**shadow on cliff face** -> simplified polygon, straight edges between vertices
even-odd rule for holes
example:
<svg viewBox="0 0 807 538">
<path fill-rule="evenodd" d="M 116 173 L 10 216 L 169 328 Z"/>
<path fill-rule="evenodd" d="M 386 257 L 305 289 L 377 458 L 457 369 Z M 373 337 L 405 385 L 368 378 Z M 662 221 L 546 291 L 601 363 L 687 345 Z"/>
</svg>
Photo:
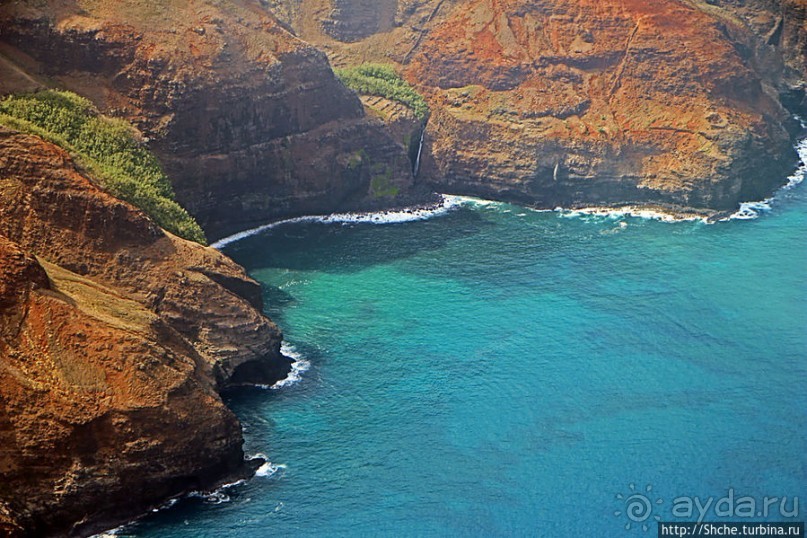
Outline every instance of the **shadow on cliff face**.
<svg viewBox="0 0 807 538">
<path fill-rule="evenodd" d="M 449 243 L 477 234 L 484 228 L 493 224 L 487 221 L 478 213 L 468 209 L 462 208 L 441 217 L 422 221 L 410 222 L 405 225 L 389 224 L 383 225 L 383 233 L 379 233 L 378 224 L 340 224 L 310 223 L 281 225 L 264 233 L 245 239 L 225 249 L 225 253 L 242 265 L 251 273 L 262 269 L 281 268 L 302 271 L 313 270 L 331 273 L 355 272 L 379 264 L 386 264 L 443 248 Z M 294 298 L 279 290 L 268 290 L 269 304 L 276 304 L 273 300 L 288 304 Z"/>
</svg>

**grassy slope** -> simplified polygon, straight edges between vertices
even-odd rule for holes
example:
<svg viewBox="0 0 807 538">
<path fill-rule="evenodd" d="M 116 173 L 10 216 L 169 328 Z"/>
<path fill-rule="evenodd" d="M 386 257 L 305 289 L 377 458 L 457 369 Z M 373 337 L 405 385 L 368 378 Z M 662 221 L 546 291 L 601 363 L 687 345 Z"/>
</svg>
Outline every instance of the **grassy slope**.
<svg viewBox="0 0 807 538">
<path fill-rule="evenodd" d="M 174 199 L 173 189 L 157 160 L 136 138 L 133 128 L 127 122 L 102 116 L 88 100 L 69 92 L 49 90 L 35 93 L 12 95 L 0 100 L 0 123 L 14 129 L 37 135 L 58 145 L 72 154 L 76 161 L 89 170 L 109 192 L 141 209 L 163 228 L 181 237 L 204 244 L 206 240 L 201 227 Z"/>
<path fill-rule="evenodd" d="M 429 111 L 428 106 L 422 96 L 394 70 L 392 66 L 381 64 L 364 64 L 359 66 L 335 70 L 336 74 L 344 84 L 358 93 L 366 95 L 373 95 L 386 98 L 399 103 L 412 109 L 416 116 L 421 120 L 425 119 Z"/>
</svg>

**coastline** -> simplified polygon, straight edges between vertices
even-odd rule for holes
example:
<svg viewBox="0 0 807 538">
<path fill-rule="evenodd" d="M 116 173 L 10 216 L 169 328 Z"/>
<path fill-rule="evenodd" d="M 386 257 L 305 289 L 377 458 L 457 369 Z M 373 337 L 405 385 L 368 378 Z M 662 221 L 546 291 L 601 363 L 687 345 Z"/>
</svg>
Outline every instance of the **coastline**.
<svg viewBox="0 0 807 538">
<path fill-rule="evenodd" d="M 586 451 L 575 452 L 584 463 L 586 454 L 596 454 L 603 441 L 611 438 L 613 424 L 620 423 L 624 429 L 619 438 L 623 444 L 612 449 L 623 466 L 613 473 L 615 477 L 629 476 L 636 441 L 633 421 L 637 407 L 654 409 L 654 413 L 646 423 L 650 429 L 668 419 L 686 416 L 679 424 L 683 432 L 693 419 L 708 424 L 712 418 L 701 413 L 704 406 L 723 401 L 720 381 L 729 371 L 736 380 L 738 390 L 732 390 L 741 406 L 750 371 L 755 374 L 777 368 L 777 361 L 783 362 L 779 371 L 787 378 L 787 370 L 799 356 L 790 354 L 784 357 L 776 353 L 769 357 L 771 366 L 753 368 L 758 350 L 773 349 L 769 345 L 755 347 L 756 339 L 749 337 L 738 342 L 727 338 L 732 334 L 740 334 L 755 322 L 779 308 L 775 301 L 763 302 L 771 289 L 767 282 L 754 282 L 754 278 L 775 260 L 764 255 L 778 251 L 767 250 L 768 239 L 780 236 L 779 248 L 788 249 L 789 238 L 798 234 L 792 223 L 804 222 L 806 189 L 803 184 L 791 196 L 798 197 L 798 204 L 782 203 L 779 210 L 760 219 L 756 224 L 738 223 L 708 228 L 696 223 L 670 226 L 645 221 L 629 220 L 631 230 L 613 239 L 596 235 L 601 229 L 608 233 L 616 222 L 599 218 L 565 222 L 554 215 L 527 215 L 523 225 L 519 223 L 517 208 L 496 203 L 470 212 L 467 208 L 440 221 L 387 228 L 303 225 L 281 228 L 243 243 L 240 253 L 248 257 L 251 250 L 271 249 L 279 254 L 270 261 L 263 258 L 252 258 L 256 272 L 267 284 L 277 286 L 298 299 L 294 314 L 286 318 L 288 330 L 299 329 L 300 341 L 323 353 L 323 361 L 317 365 L 329 365 L 315 375 L 309 374 L 304 384 L 309 390 L 299 390 L 299 394 L 259 407 L 258 397 L 239 407 L 255 426 L 250 429 L 249 437 L 271 441 L 273 459 L 288 463 L 290 472 L 284 476 L 276 474 L 273 482 L 254 481 L 238 490 L 249 490 L 251 498 L 263 504 L 240 507 L 229 505 L 229 514 L 219 517 L 218 506 L 197 505 L 190 523 L 198 528 L 211 523 L 225 529 L 241 518 L 253 517 L 268 533 L 293 534 L 287 530 L 298 522 L 306 535 L 310 530 L 340 528 L 326 526 L 328 519 L 342 513 L 343 506 L 334 502 L 345 488 L 328 487 L 337 495 L 323 498 L 305 494 L 316 490 L 318 482 L 310 478 L 328 477 L 335 461 L 341 462 L 344 454 L 342 441 L 356 434 L 346 434 L 337 442 L 317 445 L 317 440 L 330 439 L 331 426 L 341 432 L 352 431 L 333 419 L 343 416 L 352 417 L 343 410 L 355 410 L 358 420 L 353 421 L 360 436 L 364 431 L 361 419 L 365 408 L 379 409 L 373 423 L 380 422 L 395 438 L 397 411 L 394 395 L 407 394 L 423 395 L 421 408 L 431 420 L 432 403 L 447 401 L 445 385 L 454 385 L 459 395 L 456 406 L 434 409 L 434 424 L 430 429 L 417 430 L 420 435 L 397 446 L 400 452 L 384 451 L 394 455 L 410 448 L 411 459 L 401 461 L 399 476 L 414 475 L 413 484 L 430 472 L 427 465 L 422 474 L 411 472 L 412 463 L 441 461 L 439 456 L 456 449 L 450 439 L 444 448 L 430 452 L 418 451 L 423 444 L 416 441 L 434 431 L 439 440 L 447 422 L 457 420 L 456 431 L 473 431 L 478 413 L 469 412 L 474 404 L 466 379 L 479 380 L 474 387 L 490 387 L 490 395 L 502 394 L 501 400 L 482 402 L 477 409 L 490 412 L 491 431 L 504 432 L 496 438 L 509 442 L 508 429 L 534 423 L 520 417 L 533 417 L 527 390 L 512 382 L 519 380 L 525 349 L 530 353 L 528 362 L 538 365 L 530 388 L 539 400 L 546 386 L 548 369 L 554 383 L 559 377 L 554 370 L 555 364 L 565 361 L 568 342 L 581 339 L 580 334 L 590 334 L 611 344 L 611 334 L 621 334 L 619 346 L 596 346 L 596 350 L 610 348 L 602 357 L 587 352 L 586 344 L 567 353 L 581 358 L 580 364 L 595 363 L 602 367 L 602 372 L 590 373 L 595 385 L 604 377 L 613 383 L 608 390 L 594 390 L 603 409 L 601 426 L 585 430 L 590 441 Z M 498 323 L 479 339 L 482 345 L 470 346 L 465 354 L 453 351 L 461 348 L 448 343 L 443 347 L 417 333 L 392 343 L 401 354 L 386 354 L 387 346 L 375 348 L 375 342 L 398 335 L 394 328 L 409 328 L 405 311 L 396 305 L 422 308 L 438 304 L 452 304 L 463 297 L 478 297 L 478 305 L 495 304 L 502 312 L 522 308 L 521 312 L 535 312 L 544 319 L 530 323 L 510 320 Z M 561 396 L 557 411 L 547 413 L 549 424 L 564 424 L 558 428 L 547 427 L 548 435 L 539 439 L 552 447 L 553 455 L 546 458 L 547 463 L 561 462 L 583 442 L 576 427 L 566 427 L 569 414 L 588 428 L 589 414 L 579 412 L 562 398 L 566 395 L 574 394 L 582 369 L 570 368 L 567 385 L 556 391 Z M 356 250 L 356 245 L 395 245 L 395 239 L 419 232 L 442 234 L 444 227 L 471 230 L 471 234 L 459 236 L 461 245 L 447 243 L 448 248 L 415 250 L 412 257 L 393 257 L 390 262 L 378 258 L 372 249 Z M 504 353 L 501 346 L 511 335 L 525 332 L 531 335 L 560 326 L 555 317 L 559 306 L 568 308 L 566 320 L 579 321 L 567 332 L 562 346 L 553 339 L 554 332 L 524 339 L 527 345 L 515 345 Z M 347 482 L 351 491 L 353 470 L 365 471 L 371 484 L 378 465 L 385 472 L 392 465 L 385 459 L 375 459 L 360 451 L 357 458 L 337 476 Z M 614 503 L 614 492 L 626 490 L 627 484 L 622 483 L 619 490 L 608 485 L 618 482 L 608 477 L 594 487 L 582 486 L 594 498 L 590 505 L 603 507 L 599 513 L 606 513 Z M 182 536 L 181 517 L 168 513 L 159 515 L 143 536 L 157 535 L 164 529 L 175 536 Z M 492 460 L 490 466 L 468 465 L 457 467 L 468 470 L 472 480 L 479 476 L 478 469 L 485 469 L 485 476 L 493 476 L 502 469 L 501 459 L 490 458 L 490 453 L 478 451 L 476 463 Z M 351 271 L 331 271 L 330 261 L 350 252 L 370 252 L 369 258 L 353 266 Z M 425 325 L 436 334 L 452 332 L 463 334 L 454 327 L 475 327 L 464 317 L 447 327 L 434 322 L 457 318 L 433 316 Z M 626 380 L 623 371 L 631 371 L 632 366 L 649 379 L 639 405 L 632 398 L 636 389 L 631 378 Z M 495 414 L 513 400 L 528 402 L 515 418 L 502 427 Z M 322 324 L 322 313 L 333 312 L 328 306 L 346 304 L 345 298 L 352 302 L 344 310 L 332 315 L 361 321 L 340 326 L 328 320 Z M 678 477 L 692 481 L 681 487 L 711 495 L 715 493 L 699 476 L 687 477 L 685 468 Z M 283 245 L 299 241 L 303 235 L 317 245 L 316 255 L 294 248 L 285 256 Z M 487 253 L 496 253 L 497 237 L 506 239 L 514 262 L 505 264 Z M 737 435 L 738 448 L 747 448 L 747 466 L 753 472 L 755 454 L 766 446 L 755 444 L 749 448 L 743 435 Z M 664 380 L 671 371 L 679 381 L 674 403 L 665 401 Z M 565 474 L 556 472 L 552 476 L 553 484 L 539 491 L 540 499 L 551 499 L 553 492 L 564 485 Z M 651 369 L 629 354 L 636 349 L 653 354 L 658 362 Z M 663 340 L 655 340 L 655 333 L 638 334 L 631 327 L 653 328 L 658 321 L 664 324 Z M 528 429 L 525 434 L 523 459 L 535 452 L 536 439 Z M 401 521 L 408 525 L 417 524 L 408 505 L 403 505 L 400 520 L 390 517 L 387 521 Z M 510 277 L 522 287 L 522 292 L 502 291 L 498 282 Z M 411 342 L 428 342 L 436 355 L 427 352 L 411 353 Z M 731 479 L 734 472 L 731 459 L 727 459 L 718 486 Z M 486 376 L 493 370 L 518 372 L 506 379 L 512 383 L 499 382 L 499 378 Z M 601 324 L 603 318 L 589 316 L 604 305 L 610 308 L 608 324 Z M 773 334 L 770 343 L 776 344 L 777 336 L 799 334 L 792 332 L 774 332 L 773 324 L 758 329 Z M 692 385 L 692 371 L 708 374 L 710 383 Z M 494 436 L 481 434 L 466 445 L 471 451 Z M 744 294 L 731 294 L 731 289 L 755 289 L 754 302 L 748 302 Z M 329 457 L 307 459 L 312 447 L 330 451 Z M 316 329 L 317 323 L 333 328 L 322 338 L 307 329 Z M 368 325 L 360 316 L 378 312 L 378 326 Z M 646 440 L 637 453 L 651 453 L 656 438 Z M 749 362 L 735 368 L 733 360 L 738 349 Z M 744 247 L 755 244 L 757 257 L 753 262 L 748 259 Z M 407 362 L 410 356 L 426 357 L 415 369 Z M 750 474 L 748 489 L 753 493 L 757 490 L 756 474 Z M 376 299 L 385 296 L 384 289 L 390 289 L 390 308 Z M 733 285 L 744 280 L 732 278 L 741 273 L 751 285 L 746 288 Z M 332 401 L 345 402 L 337 413 L 329 414 Z M 778 485 L 780 494 L 800 493 L 801 489 L 794 491 L 786 485 Z M 469 312 L 469 318 L 478 319 L 478 309 L 460 308 L 455 310 Z M 537 474 L 552 466 L 531 462 Z M 505 276 L 496 274 L 496 267 L 515 268 Z M 271 512 L 281 499 L 286 503 L 279 515 Z M 370 442 L 383 438 L 374 431 L 363 438 Z M 407 482 L 408 490 L 416 492 L 415 502 L 421 502 L 420 491 Z M 521 303 L 521 297 L 534 294 L 536 303 Z M 447 485 L 455 485 L 454 473 L 445 472 Z M 359 492 L 384 490 L 376 479 L 374 489 L 355 489 Z M 682 328 L 676 311 L 689 314 Z M 692 462 L 701 462 L 698 448 L 693 447 Z M 531 483 L 511 482 L 520 485 L 520 491 L 530 491 Z M 510 359 L 504 368 L 494 367 L 502 357 Z M 392 371 L 392 383 L 376 373 Z M 421 504 L 431 501 L 440 510 L 439 498 L 437 494 Z M 698 278 L 707 272 L 715 278 L 706 283 Z M 607 335 L 594 332 L 604 326 L 614 330 Z M 573 265 L 577 274 L 563 274 L 561 270 Z M 344 328 L 365 331 L 360 339 Z M 365 362 L 352 363 L 351 357 L 366 355 Z M 394 368 L 379 364 L 376 357 L 384 357 Z M 709 438 L 719 449 L 721 441 L 718 434 Z M 481 236 L 488 235 L 487 242 L 476 241 L 478 228 Z M 388 400 L 393 413 L 377 404 Z M 439 271 L 444 262 L 457 271 Z M 409 412 L 413 422 L 424 422 L 417 414 Z M 557 502 L 572 508 L 577 505 L 564 499 Z M 387 513 L 373 510 L 370 516 L 384 517 Z M 716 351 L 716 346 L 731 345 L 726 352 Z M 511 528 L 530 530 L 530 526 L 513 524 Z M 478 263 L 479 270 L 472 272 L 464 268 Z M 672 486 L 664 485 L 663 493 L 667 499 Z M 583 407 L 588 403 L 588 394 L 580 395 Z M 325 523 L 309 516 L 320 512 Z M 787 296 L 787 286 L 777 286 L 783 296 Z M 508 506 L 501 506 L 496 514 L 508 513 Z M 340 340 L 330 337 L 337 332 L 347 336 Z M 562 512 L 556 512 L 560 522 L 569 515 Z M 654 462 L 664 461 L 666 454 L 658 454 Z M 645 473 L 652 475 L 654 467 L 647 464 Z M 358 389 L 346 397 L 345 387 Z M 616 394 L 624 395 L 618 404 L 613 404 Z M 694 345 L 677 344 L 684 337 Z M 508 454 L 506 445 L 494 454 Z M 360 381 L 356 378 L 362 370 L 368 374 Z M 624 520 L 613 526 L 617 535 Z M 284 428 L 273 428 L 270 422 L 284 424 Z M 786 223 L 791 224 L 786 235 L 781 233 Z M 778 390 L 774 382 L 767 385 L 772 392 Z M 270 427 L 258 428 L 264 418 Z M 760 438 L 771 431 L 765 428 L 760 431 Z M 680 447 L 691 447 L 684 437 Z M 528 506 L 524 510 L 528 524 L 530 515 Z M 369 393 L 377 393 L 377 399 L 369 400 Z M 797 282 L 786 276 L 780 282 Z M 548 232 L 530 236 L 526 233 L 539 231 Z M 719 405 L 730 417 L 731 409 Z M 590 252 L 597 249 L 598 257 L 590 257 Z M 397 372 L 416 375 L 402 378 Z M 184 506 L 179 506 L 177 512 L 185 514 Z M 463 364 L 463 360 L 473 364 L 472 369 Z M 385 483 L 395 483 L 382 474 Z M 362 516 L 347 512 L 352 519 Z M 798 261 L 796 253 L 787 259 Z M 556 523 L 552 530 L 565 528 Z M 747 313 L 748 317 L 738 318 L 739 313 Z M 587 267 L 596 272 L 586 275 Z M 411 300 L 406 296 L 411 293 L 417 294 Z M 797 281 L 805 280 L 801 271 Z M 738 319 L 743 319 L 742 325 L 733 323 Z M 554 290 L 562 290 L 568 295 L 561 295 Z M 364 498 L 358 494 L 347 499 Z M 536 350 L 527 346 L 534 341 Z M 279 313 L 290 312 L 284 306 Z M 558 282 L 557 287 L 544 284 Z M 380 321 L 381 315 L 385 316 L 384 325 Z M 785 303 L 793 307 L 795 300 Z M 590 462 L 580 466 L 591 468 Z M 401 275 L 406 279 L 392 280 Z M 262 267 L 272 267 L 264 273 Z M 407 384 L 395 385 L 398 380 Z M 792 309 L 784 309 L 786 316 Z M 429 371 L 429 363 L 436 371 Z M 767 474 L 758 480 L 767 480 Z M 607 531 L 598 535 L 609 536 Z"/>
<path fill-rule="evenodd" d="M 326 224 L 333 223 L 352 224 L 350 223 L 389 224 L 423 220 L 444 214 L 458 206 L 461 197 L 448 195 L 435 194 L 439 200 L 433 203 L 412 205 L 408 207 L 374 211 L 335 213 L 323 215 L 306 215 L 278 220 L 236 233 L 213 242 L 209 246 L 219 251 L 233 243 L 285 224 L 310 223 L 318 222 Z"/>
<path fill-rule="evenodd" d="M 287 402 L 314 387 L 326 362 L 310 344 L 327 324 L 320 318 L 299 326 L 287 303 L 268 291 L 279 277 L 270 270 L 265 286 L 229 257 L 239 257 L 257 278 L 260 249 L 283 255 L 298 250 L 314 259 L 315 243 L 281 235 L 303 232 L 429 239 L 464 221 L 511 225 L 526 216 L 517 238 L 548 243 L 547 226 L 593 236 L 631 229 L 617 240 L 630 253 L 639 252 L 641 234 L 744 237 L 767 231 L 807 197 L 807 77 L 807 18 L 795 0 L 773 6 L 760 0 L 713 5 L 583 6 L 574 18 L 559 16 L 563 2 L 537 8 L 522 0 L 470 10 L 428 0 L 390 10 L 386 3 L 333 2 L 330 11 L 305 0 L 250 3 L 130 3 L 113 8 L 102 3 L 0 2 L 0 97 L 52 89 L 72 91 L 98 109 L 81 136 L 106 153 L 107 140 L 88 126 L 107 115 L 131 126 L 132 151 L 152 151 L 166 190 L 210 234 L 193 244 L 161 230 L 171 224 L 149 219 L 100 182 L 106 174 L 53 138 L 9 122 L 0 145 L 0 267 L 4 324 L 0 324 L 0 436 L 4 488 L 0 488 L 0 535 L 128 535 L 126 527 L 191 497 L 223 501 L 254 485 L 270 496 L 288 482 L 265 454 L 245 451 L 256 435 L 235 395 L 251 386 L 256 401 Z M 418 133 L 412 104 L 370 100 L 334 76 L 337 69 L 377 59 L 387 61 L 398 78 L 412 81 L 428 109 Z M 258 447 L 293 468 L 300 460 L 284 453 L 275 429 Z M 481 256 L 510 249 L 502 233 L 494 233 Z M 288 342 L 269 314 L 299 336 L 300 353 Z M 315 303 L 319 313 L 344 313 L 339 303 Z M 447 273 L 450 263 L 426 258 L 430 270 Z M 533 39 L 532 26 L 552 29 L 551 39 Z M 405 342 L 406 333 L 381 332 L 379 339 Z M 363 243 L 384 264 L 391 258 L 381 248 Z M 374 329 L 381 326 L 377 312 L 361 312 Z M 315 444 L 337 446 L 312 427 Z M 593 339 L 618 332 L 598 323 Z M 350 269 L 341 258 L 331 256 L 329 268 Z M 169 515 L 181 514 L 198 500 L 180 503 Z M 486 270 L 492 280 L 507 266 L 500 263 Z M 471 259 L 456 255 L 450 261 L 468 269 Z M 409 283 L 405 299 L 416 298 L 418 283 Z M 362 225 L 408 223 L 383 230 Z M 272 475 L 279 485 L 250 481 Z M 282 413 L 279 405 L 266 411 L 271 420 Z M 492 12 L 494 26 L 479 25 Z M 462 231 L 475 240 L 477 226 Z M 707 340 L 693 329 L 692 341 Z"/>
<path fill-rule="evenodd" d="M 739 210 L 732 214 L 730 218 L 725 220 L 747 220 L 757 218 L 760 214 L 771 210 L 778 197 L 802 183 L 807 177 L 807 133 L 802 133 L 802 137 L 795 143 L 795 148 L 800 160 L 795 171 L 791 175 L 787 177 L 787 183 L 783 185 L 778 189 L 769 197 L 763 200 L 759 201 L 741 203 Z M 807 131 L 807 124 L 800 120 L 803 128 Z"/>
<path fill-rule="evenodd" d="M 221 478 L 201 490 L 197 488 L 190 488 L 163 501 L 150 507 L 145 511 L 134 517 L 118 518 L 111 518 L 107 522 L 97 521 L 85 526 L 71 529 L 70 535 L 87 536 L 91 538 L 105 538 L 117 535 L 131 525 L 154 513 L 172 508 L 180 501 L 185 498 L 214 496 L 227 489 L 244 483 L 256 476 L 260 469 L 270 463 L 263 454 L 258 454 L 252 457 L 245 457 L 242 468 L 239 472 Z"/>
<path fill-rule="evenodd" d="M 260 452 L 253 455 L 244 455 L 243 466 L 239 471 L 223 477 L 201 490 L 190 488 L 161 502 L 135 517 L 94 524 L 88 528 L 91 538 L 105 538 L 117 535 L 131 525 L 154 513 L 169 509 L 184 499 L 193 498 L 201 498 L 213 504 L 228 502 L 230 497 L 225 492 L 230 488 L 241 485 L 248 481 L 258 477 L 268 478 L 285 468 L 285 464 L 273 464 L 266 454 Z M 293 345 L 284 340 L 281 345 L 281 355 L 292 363 L 288 374 L 271 385 L 255 383 L 246 383 L 232 386 L 228 390 L 254 389 L 277 390 L 294 385 L 302 379 L 301 375 L 310 368 L 311 364 Z"/>
<path fill-rule="evenodd" d="M 541 209 L 522 206 L 526 209 L 538 212 L 554 212 L 567 217 L 589 215 L 611 218 L 628 217 L 655 220 L 672 223 L 698 221 L 709 224 L 734 220 L 746 220 L 753 219 L 770 210 L 778 197 L 803 182 L 807 174 L 807 137 L 800 139 L 796 145 L 801 161 L 796 170 L 787 178 L 787 182 L 768 198 L 755 202 L 743 202 L 737 210 L 723 212 L 666 206 L 651 205 L 645 206 L 630 204 L 615 206 L 593 206 L 577 208 L 567 208 Z M 321 222 L 348 224 L 358 223 L 373 224 L 389 224 L 418 221 L 444 215 L 462 206 L 471 204 L 486 205 L 510 203 L 461 195 L 438 194 L 439 202 L 405 208 L 369 212 L 337 213 L 326 215 L 307 215 L 276 221 L 243 231 L 221 239 L 209 246 L 218 250 L 244 239 L 285 224 Z M 170 508 L 183 498 L 196 497 L 210 498 L 217 503 L 228 501 L 225 490 L 260 476 L 271 476 L 284 466 L 272 464 L 264 454 L 257 454 L 251 458 L 245 459 L 242 471 L 223 478 L 204 490 L 190 489 L 169 499 L 134 518 L 89 526 L 94 537 L 116 536 L 117 532 L 138 521 L 152 513 Z M 283 341 L 282 355 L 293 361 L 290 373 L 272 385 L 246 384 L 257 388 L 275 390 L 295 384 L 310 367 L 310 363 L 295 350 L 292 345 Z"/>
<path fill-rule="evenodd" d="M 210 244 L 210 247 L 220 251 L 230 245 L 245 239 L 286 224 L 312 223 L 333 224 L 394 224 L 424 220 L 441 216 L 464 205 L 474 205 L 511 204 L 535 212 L 552 212 L 567 216 L 587 215 L 602 216 L 623 216 L 659 220 L 665 222 L 700 221 L 708 223 L 731 219 L 736 212 L 654 205 L 637 205 L 631 204 L 608 206 L 588 206 L 568 208 L 561 207 L 549 208 L 537 208 L 501 200 L 495 200 L 460 194 L 435 193 L 442 201 L 433 204 L 412 206 L 407 208 L 366 212 L 334 213 L 323 215 L 306 215 L 278 220 L 233 234 Z M 761 202 L 748 202 L 748 204 L 756 204 Z"/>
<path fill-rule="evenodd" d="M 807 124 L 801 122 L 806 131 L 796 138 L 794 147 L 799 158 L 795 169 L 771 195 L 763 200 L 740 202 L 737 208 L 730 210 L 719 210 L 656 204 L 640 204 L 630 203 L 595 206 L 539 208 L 501 200 L 486 199 L 464 194 L 432 193 L 437 201 L 430 203 L 372 211 L 343 212 L 320 215 L 303 215 L 274 221 L 229 235 L 211 243 L 209 247 L 219 250 L 244 239 L 285 224 L 310 223 L 318 222 L 324 224 L 333 223 L 352 224 L 356 223 L 377 224 L 391 224 L 423 220 L 444 215 L 460 206 L 470 204 L 512 204 L 537 212 L 555 212 L 565 216 L 588 215 L 607 217 L 629 217 L 656 220 L 664 222 L 691 222 L 698 221 L 708 224 L 733 220 L 752 220 L 769 210 L 778 197 L 804 181 L 807 176 Z"/>
</svg>

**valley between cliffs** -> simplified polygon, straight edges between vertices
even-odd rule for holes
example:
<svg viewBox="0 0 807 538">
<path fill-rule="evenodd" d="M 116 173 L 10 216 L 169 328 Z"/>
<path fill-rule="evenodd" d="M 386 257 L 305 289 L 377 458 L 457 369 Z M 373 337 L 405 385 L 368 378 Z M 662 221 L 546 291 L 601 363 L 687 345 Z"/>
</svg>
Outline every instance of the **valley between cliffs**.
<svg viewBox="0 0 807 538">
<path fill-rule="evenodd" d="M 213 241 L 247 228 L 298 215 L 391 208 L 431 201 L 435 192 L 475 195 L 543 208 L 632 204 L 711 216 L 736 209 L 740 202 L 764 198 L 780 186 L 797 161 L 792 142 L 801 129 L 792 115 L 807 113 L 807 2 L 801 0 L 710 1 L 424 0 L 311 0 L 142 2 L 138 1 L 47 0 L 0 4 L 0 95 L 61 88 L 86 97 L 103 113 L 132 123 L 143 145 L 157 155 L 183 205 Z M 238 420 L 222 402 L 220 392 L 246 383 L 273 383 L 287 375 L 291 362 L 280 353 L 281 331 L 263 313 L 263 292 L 242 268 L 216 250 L 171 235 L 135 207 L 112 196 L 72 154 L 38 135 L 0 126 L 0 536 L 83 536 L 122 523 L 177 495 L 251 473 Z M 378 95 L 358 95 L 341 83 L 330 68 L 356 66 L 368 62 L 390 64 L 424 97 L 430 109 L 418 174 L 414 174 L 412 143 L 420 138 L 422 122 L 405 106 Z"/>
</svg>

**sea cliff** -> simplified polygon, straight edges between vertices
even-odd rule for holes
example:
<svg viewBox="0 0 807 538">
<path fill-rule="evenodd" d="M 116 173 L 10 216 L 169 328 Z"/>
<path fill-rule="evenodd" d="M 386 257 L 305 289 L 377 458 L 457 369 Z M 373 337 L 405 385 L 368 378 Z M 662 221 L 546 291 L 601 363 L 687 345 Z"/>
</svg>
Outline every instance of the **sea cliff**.
<svg viewBox="0 0 807 538">
<path fill-rule="evenodd" d="M 380 178 L 400 192 L 410 192 L 414 181 L 405 148 L 388 135 L 381 122 L 367 117 L 357 96 L 337 81 L 323 52 L 293 36 L 270 12 L 247 0 L 223 4 L 198 0 L 192 2 L 145 5 L 131 0 L 78 9 L 70 2 L 48 2 L 39 7 L 10 4 L 0 7 L 1 49 L 10 63 L 44 84 L 60 86 L 91 99 L 102 111 L 127 119 L 140 129 L 172 178 L 178 201 L 195 216 L 211 240 L 275 219 L 302 214 L 377 207 L 396 203 L 372 190 L 373 179 Z"/>
<path fill-rule="evenodd" d="M 367 61 L 394 63 L 426 97 L 432 113 L 426 133 L 420 181 L 441 192 L 470 194 L 542 207 L 636 204 L 712 214 L 736 209 L 740 202 L 765 198 L 780 185 L 798 161 L 792 144 L 799 127 L 792 114 L 805 114 L 805 3 L 801 0 L 738 2 L 661 1 L 657 2 L 608 1 L 441 0 L 378 2 L 374 19 L 353 32 L 347 21 L 368 17 L 368 7 L 359 0 L 328 1 L 302 0 L 297 8 L 286 10 L 288 22 L 303 38 L 324 48 L 335 64 L 348 66 Z"/>
<path fill-rule="evenodd" d="M 742 201 L 764 198 L 782 184 L 797 159 L 791 145 L 799 126 L 791 115 L 807 113 L 804 90 L 807 53 L 807 4 L 804 0 L 702 1 L 432 0 L 311 0 L 150 2 L 49 0 L 35 3 L 7 2 L 0 6 L 0 94 L 60 88 L 85 96 L 102 112 L 133 124 L 142 143 L 158 156 L 181 204 L 195 217 L 211 241 L 243 229 L 301 214 L 384 208 L 428 201 L 432 191 L 477 195 L 540 207 L 636 204 L 709 214 L 731 211 Z M 114 197 L 68 152 L 37 135 L 0 126 L 0 535 L 86 535 L 136 516 L 171 497 L 248 474 L 239 420 L 222 404 L 221 391 L 246 383 L 272 383 L 287 374 L 290 362 L 280 354 L 281 332 L 262 312 L 262 291 L 243 269 L 216 250 L 170 235 L 136 207 Z M 424 122 L 411 109 L 381 95 L 357 95 L 341 83 L 330 67 L 353 67 L 368 62 L 389 64 L 423 95 L 429 107 L 422 148 L 417 148 Z M 422 160 L 415 177 L 414 155 Z"/>
<path fill-rule="evenodd" d="M 64 150 L 35 136 L 0 128 L 0 342 L 0 471 L 0 531 L 14 535 L 84 534 L 117 524 L 187 490 L 214 486 L 220 480 L 246 473 L 239 422 L 218 397 L 221 390 L 246 381 L 273 383 L 287 374 L 290 362 L 279 354 L 281 331 L 261 313 L 260 287 L 235 263 L 211 248 L 177 238 L 159 228 L 139 210 L 101 191 Z"/>
</svg>

